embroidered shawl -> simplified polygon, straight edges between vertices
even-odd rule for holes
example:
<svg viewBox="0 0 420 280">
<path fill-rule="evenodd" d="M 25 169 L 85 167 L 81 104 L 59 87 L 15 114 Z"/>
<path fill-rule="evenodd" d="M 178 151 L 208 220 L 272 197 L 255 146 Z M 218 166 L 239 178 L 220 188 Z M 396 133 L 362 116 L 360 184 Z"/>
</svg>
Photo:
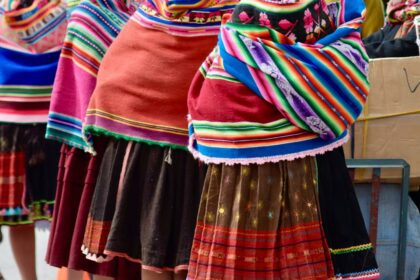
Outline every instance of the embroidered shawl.
<svg viewBox="0 0 420 280">
<path fill-rule="evenodd" d="M 270 3 L 262 0 L 243 0 L 234 11 L 232 19 L 222 27 L 218 45 L 202 66 L 190 89 L 189 101 L 190 123 L 190 149 L 193 154 L 206 162 L 231 164 L 240 163 L 263 163 L 269 161 L 288 160 L 321 153 L 341 145 L 346 141 L 348 128 L 356 119 L 361 112 L 369 89 L 367 78 L 368 58 L 362 45 L 359 29 L 363 21 L 364 1 L 336 1 L 328 4 L 322 0 L 307 0 Z"/>
<path fill-rule="evenodd" d="M 103 57 L 112 43 L 137 7 L 132 4 L 127 5 L 122 0 L 98 0 L 96 1 L 84 1 L 73 10 L 69 21 L 68 30 L 65 38 L 54 85 L 48 120 L 46 137 L 60 141 L 72 146 L 93 152 L 91 136 L 82 132 L 82 123 L 85 117 L 87 107 L 96 84 L 97 73 Z"/>
</svg>

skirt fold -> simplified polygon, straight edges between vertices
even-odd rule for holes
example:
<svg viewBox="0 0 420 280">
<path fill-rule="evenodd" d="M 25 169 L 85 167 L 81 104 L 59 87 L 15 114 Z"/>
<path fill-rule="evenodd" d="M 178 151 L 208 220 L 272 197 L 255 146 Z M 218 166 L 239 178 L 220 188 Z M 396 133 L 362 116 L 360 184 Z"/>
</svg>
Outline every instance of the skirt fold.
<svg viewBox="0 0 420 280">
<path fill-rule="evenodd" d="M 96 146 L 97 156 L 93 156 L 75 148 L 62 144 L 59 168 L 58 185 L 56 199 L 57 203 L 53 221 L 51 226 L 51 230 L 46 258 L 48 264 L 58 267 L 66 267 L 77 270 L 82 270 L 95 274 L 113 277 L 117 280 L 134 279 L 140 279 L 140 266 L 123 259 L 117 258 L 111 262 L 99 264 L 86 259 L 84 254 L 82 254 L 81 249 L 89 211 L 92 200 L 99 169 L 106 142 L 100 141 L 96 141 Z"/>
<path fill-rule="evenodd" d="M 125 150 L 119 149 L 115 146 L 107 148 L 101 169 L 113 171 L 99 174 L 95 197 L 91 207 L 88 225 L 85 235 L 84 249 L 89 258 L 99 261 L 107 261 L 115 257 L 123 257 L 140 264 L 145 269 L 157 271 L 170 270 L 175 271 L 187 269 L 202 186 L 206 168 L 193 159 L 189 153 L 183 150 L 122 140 L 117 140 L 118 143 L 125 143 Z M 115 204 L 108 203 L 115 200 Z"/>
</svg>

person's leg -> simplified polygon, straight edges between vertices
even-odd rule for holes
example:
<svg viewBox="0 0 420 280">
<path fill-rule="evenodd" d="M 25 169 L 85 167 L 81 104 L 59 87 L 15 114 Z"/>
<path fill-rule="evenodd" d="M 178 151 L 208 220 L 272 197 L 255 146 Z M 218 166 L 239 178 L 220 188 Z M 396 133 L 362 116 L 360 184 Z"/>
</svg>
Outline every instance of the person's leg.
<svg viewBox="0 0 420 280">
<path fill-rule="evenodd" d="M 37 280 L 36 273 L 35 250 L 35 231 L 33 225 L 25 225 L 23 226 L 18 226 L 10 227 L 10 241 L 13 253 L 21 275 L 22 280 Z"/>
<path fill-rule="evenodd" d="M 0 227 L 0 244 L 2 242 L 3 236 L 1 230 L 1 225 Z M 0 280 L 4 280 L 3 276 L 2 275 L 0 271 Z"/>
<path fill-rule="evenodd" d="M 83 278 L 83 271 L 81 271 L 70 269 L 66 269 L 66 280 L 82 280 Z"/>
<path fill-rule="evenodd" d="M 112 280 L 115 278 L 105 276 L 95 275 L 93 276 L 93 280 Z"/>
<path fill-rule="evenodd" d="M 143 269 L 142 271 L 141 280 L 172 280 L 173 278 L 173 273 L 171 272 L 165 272 L 159 273 L 148 270 Z"/>
</svg>

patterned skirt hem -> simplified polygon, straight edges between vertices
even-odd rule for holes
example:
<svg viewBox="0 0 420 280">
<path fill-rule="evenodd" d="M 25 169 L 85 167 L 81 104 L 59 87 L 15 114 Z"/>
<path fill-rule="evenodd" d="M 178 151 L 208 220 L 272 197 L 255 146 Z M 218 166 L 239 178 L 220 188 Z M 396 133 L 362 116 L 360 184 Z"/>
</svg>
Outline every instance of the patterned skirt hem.
<svg viewBox="0 0 420 280">
<path fill-rule="evenodd" d="M 85 246 L 83 244 L 81 249 L 86 258 L 92 261 L 99 263 L 108 262 L 112 260 L 117 257 L 126 259 L 131 262 L 141 264 L 142 269 L 158 273 L 162 273 L 168 271 L 172 272 L 177 273 L 188 270 L 188 263 L 178 265 L 174 267 L 159 267 L 157 266 L 144 264 L 142 260 L 140 259 L 133 258 L 124 253 L 120 253 L 107 250 L 105 251 L 105 255 L 101 255 L 93 253 L 89 253 L 89 249 Z"/>
<path fill-rule="evenodd" d="M 52 221 L 52 214 L 54 203 L 54 201 L 47 201 L 44 200 L 40 201 L 36 201 L 32 203 L 26 208 L 19 207 L 11 208 L 0 208 L 0 225 L 11 226 L 20 225 L 24 225 L 33 224 L 34 222 L 43 220 L 48 221 Z"/>
<path fill-rule="evenodd" d="M 361 272 L 356 272 L 350 273 L 343 275 L 336 275 L 336 279 L 339 280 L 343 279 L 350 280 L 363 280 L 378 279 L 380 278 L 380 274 L 378 269 L 372 269 L 374 270 L 370 270 Z"/>
</svg>

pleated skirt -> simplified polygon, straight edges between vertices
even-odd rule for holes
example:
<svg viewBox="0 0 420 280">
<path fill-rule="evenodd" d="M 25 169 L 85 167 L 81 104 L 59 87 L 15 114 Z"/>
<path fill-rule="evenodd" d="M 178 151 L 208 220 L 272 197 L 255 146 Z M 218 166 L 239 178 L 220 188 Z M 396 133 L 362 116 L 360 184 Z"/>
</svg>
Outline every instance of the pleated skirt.
<svg viewBox="0 0 420 280">
<path fill-rule="evenodd" d="M 83 245 L 83 249 L 88 258 L 100 262 L 106 262 L 118 256 L 139 264 L 142 268 L 158 272 L 187 270 L 188 265 L 202 187 L 206 170 L 206 166 L 199 163 L 185 150 L 122 140 L 112 140 L 106 149 L 100 170 L 89 214 Z"/>
<path fill-rule="evenodd" d="M 190 260 L 188 279 L 356 279 L 374 279 L 379 277 L 378 268 L 349 175 L 347 171 L 342 150 L 337 149 L 320 156 L 258 165 L 238 165 L 210 164 L 206 176 L 198 216 Z"/>
<path fill-rule="evenodd" d="M 95 188 L 99 169 L 107 142 L 96 141 L 97 156 L 93 156 L 75 148 L 63 144 L 61 148 L 55 209 L 53 221 L 52 220 L 49 242 L 46 257 L 47 264 L 57 267 L 67 267 L 71 269 L 86 271 L 93 274 L 108 276 L 113 277 L 118 280 L 129 279 L 140 279 L 140 266 L 124 259 L 117 258 L 111 262 L 100 264 L 86 259 L 81 250 L 87 219 Z"/>
</svg>

